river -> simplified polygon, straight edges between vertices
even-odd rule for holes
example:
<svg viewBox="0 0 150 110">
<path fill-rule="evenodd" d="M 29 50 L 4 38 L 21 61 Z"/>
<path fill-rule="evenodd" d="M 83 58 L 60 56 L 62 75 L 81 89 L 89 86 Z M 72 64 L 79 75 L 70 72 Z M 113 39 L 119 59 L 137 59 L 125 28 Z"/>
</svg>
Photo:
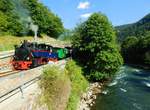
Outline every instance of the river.
<svg viewBox="0 0 150 110">
<path fill-rule="evenodd" d="M 128 66 L 122 66 L 120 70 L 116 76 L 113 80 L 113 81 L 106 85 L 103 89 L 103 90 L 102 94 L 99 94 L 96 100 L 96 104 L 94 109 L 93 110 L 132 110 L 150 110 L 150 71 L 147 71 L 130 67 Z"/>
</svg>

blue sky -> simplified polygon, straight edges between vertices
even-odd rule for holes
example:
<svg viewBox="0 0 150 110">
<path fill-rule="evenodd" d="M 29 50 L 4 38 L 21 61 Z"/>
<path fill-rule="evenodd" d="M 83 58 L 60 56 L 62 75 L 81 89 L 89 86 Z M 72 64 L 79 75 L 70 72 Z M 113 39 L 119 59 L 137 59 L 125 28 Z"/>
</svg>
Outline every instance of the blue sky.
<svg viewBox="0 0 150 110">
<path fill-rule="evenodd" d="M 110 21 L 114 26 L 119 25 L 125 24 L 132 23 L 137 21 L 143 17 L 147 14 L 150 13 L 150 0 L 41 0 L 46 6 L 60 17 L 61 17 L 62 21 L 64 24 L 65 28 L 71 29 L 71 28 L 75 27 L 77 23 L 86 19 L 90 16 L 91 13 L 96 12 L 100 12 L 104 13 L 108 17 Z"/>
</svg>

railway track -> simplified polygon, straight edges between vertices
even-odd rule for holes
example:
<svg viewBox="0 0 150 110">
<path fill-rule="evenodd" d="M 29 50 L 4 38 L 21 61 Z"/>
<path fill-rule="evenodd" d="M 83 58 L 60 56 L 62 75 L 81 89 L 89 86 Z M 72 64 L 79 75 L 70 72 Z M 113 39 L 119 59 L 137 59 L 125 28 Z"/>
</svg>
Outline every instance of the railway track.
<svg viewBox="0 0 150 110">
<path fill-rule="evenodd" d="M 10 75 L 19 73 L 21 71 L 6 71 L 8 72 L 4 72 L 0 73 L 0 79 L 2 77 L 9 76 Z"/>
<path fill-rule="evenodd" d="M 11 64 L 12 57 L 14 53 L 13 49 L 12 51 L 0 52 L 0 77 L 4 75 L 5 72 L 5 75 L 8 71 L 10 74 L 10 70 L 12 73 L 13 69 L 13 68 Z"/>
<path fill-rule="evenodd" d="M 1 75 L 2 74 L 3 74 L 7 72 L 13 71 L 13 68 L 11 63 L 9 62 L 5 62 L 7 63 L 1 63 L 0 66 L 0 77 Z"/>
<path fill-rule="evenodd" d="M 13 56 L 14 52 L 14 50 L 11 51 L 3 52 L 0 53 L 0 59 L 3 59 L 8 58 Z"/>
</svg>

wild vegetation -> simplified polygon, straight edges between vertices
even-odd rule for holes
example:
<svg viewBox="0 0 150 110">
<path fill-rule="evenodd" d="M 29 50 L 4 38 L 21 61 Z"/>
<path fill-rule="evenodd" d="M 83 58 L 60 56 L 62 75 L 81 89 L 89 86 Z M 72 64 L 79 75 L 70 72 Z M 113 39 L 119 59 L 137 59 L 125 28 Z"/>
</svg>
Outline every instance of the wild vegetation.
<svg viewBox="0 0 150 110">
<path fill-rule="evenodd" d="M 77 107 L 80 100 L 80 95 L 81 97 L 82 93 L 86 91 L 86 87 L 87 88 L 89 83 L 88 82 L 84 76 L 83 77 L 83 72 L 81 66 L 77 65 L 78 64 L 74 61 L 72 60 L 68 62 L 67 61 L 66 67 L 65 67 L 67 71 L 67 73 L 71 82 L 71 88 L 72 86 L 71 91 L 71 92 L 67 106 L 66 110 L 77 110 Z"/>
<path fill-rule="evenodd" d="M 41 103 L 43 103 L 47 105 L 48 109 L 49 110 L 64 110 L 66 107 L 68 100 L 70 92 L 70 85 L 71 87 L 70 81 L 67 75 L 65 70 L 63 70 L 56 66 L 51 66 L 53 67 L 47 67 L 49 68 L 45 69 L 40 82 L 40 86 L 42 91 Z"/>
<path fill-rule="evenodd" d="M 119 68 L 123 62 L 121 55 L 120 55 L 118 47 L 116 41 L 116 37 L 115 32 L 112 26 L 108 20 L 106 16 L 100 13 L 95 13 L 91 15 L 88 20 L 82 23 L 76 28 L 73 40 L 73 46 L 75 49 L 75 54 L 74 52 L 75 57 L 85 68 L 87 72 L 85 74 L 89 79 L 96 80 L 100 80 L 109 78 L 114 75 Z"/>
<path fill-rule="evenodd" d="M 126 63 L 137 64 L 141 65 L 150 66 L 150 34 L 148 34 L 144 37 L 140 38 L 134 36 L 128 37 L 124 40 L 121 47 L 122 47 L 122 54 L 124 58 Z"/>
<path fill-rule="evenodd" d="M 14 49 L 14 45 L 19 45 L 22 41 L 23 43 L 23 40 L 33 41 L 33 36 L 27 36 L 19 37 L 8 35 L 2 35 L 4 36 L 0 36 L 0 51 L 4 51 L 13 50 Z M 61 46 L 67 44 L 65 45 L 71 44 L 69 42 L 57 40 L 48 36 L 42 34 L 40 38 L 37 39 L 39 43 L 40 42 L 44 42 L 49 43 L 54 46 Z"/>
<path fill-rule="evenodd" d="M 25 6 L 29 11 L 29 13 L 34 23 L 38 25 L 39 27 L 39 33 L 44 33 L 52 37 L 57 38 L 64 30 L 64 28 L 60 18 L 56 15 L 53 13 L 46 7 L 41 3 L 40 3 L 36 0 L 23 0 L 23 2 L 25 5 Z"/>
<path fill-rule="evenodd" d="M 122 42 L 125 38 L 129 36 L 133 36 L 140 37 L 145 36 L 145 32 L 146 34 L 150 29 L 150 14 L 147 15 L 140 20 L 132 24 L 123 25 L 121 26 L 117 26 L 116 28 L 118 32 L 118 38 L 119 42 Z"/>
<path fill-rule="evenodd" d="M 26 37 L 18 37 L 6 35 L 4 36 L 0 36 L 0 51 L 14 50 L 12 49 L 14 49 L 14 45 L 21 43 L 21 41 L 26 40 L 31 40 L 34 38 L 30 36 Z M 8 41 L 8 39 L 9 39 L 9 40 Z M 7 43 L 7 44 L 6 45 L 6 43 Z"/>
<path fill-rule="evenodd" d="M 145 66 L 149 66 L 150 64 L 150 31 L 149 33 L 150 25 L 150 13 L 143 18 L 137 22 L 132 24 L 120 26 L 115 28 L 118 30 L 118 39 L 121 45 L 121 52 L 124 59 L 126 63 L 136 64 Z"/>
<path fill-rule="evenodd" d="M 18 16 L 13 12 L 14 6 L 11 0 L 0 0 L 0 33 L 1 35 L 6 34 L 18 35 L 22 34 L 20 33 L 22 29 L 22 25 L 19 21 L 19 16 Z"/>
<path fill-rule="evenodd" d="M 38 25 L 39 29 L 38 33 L 40 37 L 40 34 L 44 33 L 52 37 L 57 38 L 64 30 L 64 28 L 60 18 L 56 15 L 53 13 L 46 7 L 41 3 L 36 0 L 1 0 L 0 3 L 0 34 L 3 35 L 7 34 L 8 35 L 20 36 L 27 35 L 33 35 L 33 33 L 30 28 L 31 28 L 30 26 L 34 24 L 37 25 Z"/>
<path fill-rule="evenodd" d="M 77 65 L 73 60 L 69 60 L 71 61 L 68 61 L 64 70 L 63 70 L 58 67 L 49 67 L 45 70 L 40 83 L 42 91 L 42 102 L 46 103 L 49 109 L 50 110 L 64 110 L 65 107 L 66 109 L 67 110 L 76 110 L 80 99 L 81 94 L 85 91 L 88 86 L 88 82 L 83 75 L 83 73 L 82 68 Z"/>
</svg>

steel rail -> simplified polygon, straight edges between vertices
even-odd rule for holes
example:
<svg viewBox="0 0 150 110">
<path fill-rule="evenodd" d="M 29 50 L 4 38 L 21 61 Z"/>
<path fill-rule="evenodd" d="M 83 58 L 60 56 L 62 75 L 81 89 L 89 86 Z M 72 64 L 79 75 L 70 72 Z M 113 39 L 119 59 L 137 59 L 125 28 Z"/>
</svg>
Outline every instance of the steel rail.
<svg viewBox="0 0 150 110">
<path fill-rule="evenodd" d="M 9 76 L 10 75 L 19 73 L 21 71 L 6 71 L 8 72 L 4 72 L 0 73 L 0 78 L 3 77 Z"/>
<path fill-rule="evenodd" d="M 14 55 L 14 50 L 10 50 L 12 51 L 1 52 L 0 55 L 0 59 L 2 59 L 10 57 Z"/>
</svg>

